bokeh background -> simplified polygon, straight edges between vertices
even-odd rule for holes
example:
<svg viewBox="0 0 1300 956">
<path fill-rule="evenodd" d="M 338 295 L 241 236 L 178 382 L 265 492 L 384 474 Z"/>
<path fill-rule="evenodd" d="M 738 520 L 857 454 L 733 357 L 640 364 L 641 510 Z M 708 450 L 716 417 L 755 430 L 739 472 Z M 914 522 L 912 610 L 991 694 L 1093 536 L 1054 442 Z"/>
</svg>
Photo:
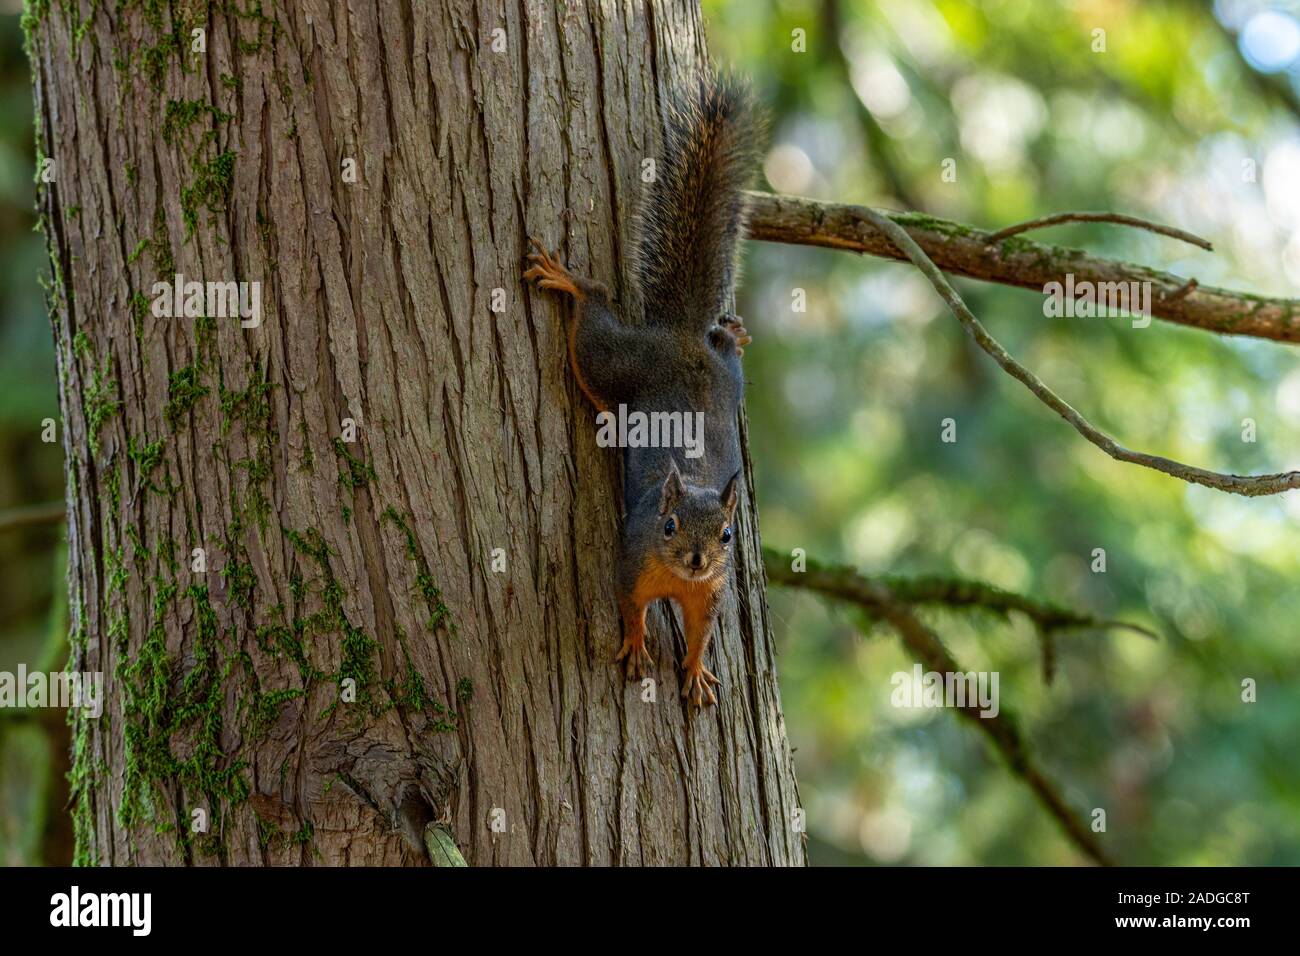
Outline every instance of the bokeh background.
<svg viewBox="0 0 1300 956">
<path fill-rule="evenodd" d="M 1044 683 L 1037 637 L 1027 622 L 943 612 L 925 614 L 965 668 L 999 671 L 1003 711 L 1013 711 L 1043 766 L 1078 810 L 1107 809 L 1106 846 L 1121 862 L 1164 865 L 1300 864 L 1300 586 L 1300 493 L 1248 501 L 1113 462 L 1079 437 L 976 349 L 912 267 L 829 251 L 751 244 L 739 306 L 757 340 L 746 353 L 751 444 L 765 544 L 879 574 L 943 574 L 975 579 L 1159 631 L 1158 642 L 1125 632 L 1077 632 L 1059 637 L 1056 680 Z M 1213 240 L 1214 253 L 1113 226 L 1063 226 L 1035 236 L 1240 290 L 1300 298 L 1300 4 L 1272 2 L 821 0 L 704 0 L 713 57 L 749 75 L 772 110 L 772 146 L 763 165 L 767 189 L 925 212 L 988 228 L 1063 210 L 1110 209 L 1174 224 Z M 783 696 L 815 864 L 1074 864 L 1080 857 L 976 731 L 949 712 L 891 708 L 891 675 L 912 665 L 889 632 L 805 592 L 770 590 Z M 1009 349 L 1077 407 L 1128 445 L 1224 471 L 1257 472 L 1300 467 L 1300 367 L 1290 346 L 1220 337 L 1159 322 L 1134 330 L 1126 320 L 1045 319 L 1041 294 L 957 280 L 969 304 Z M 41 420 L 58 416 L 53 351 L 38 280 L 45 258 L 33 225 L 31 94 L 15 0 L 0 0 L 0 440 L 0 513 L 62 497 L 61 448 L 41 441 Z M 65 863 L 72 857 L 63 805 L 67 739 L 61 713 L 0 710 L 0 863 Z M 66 658 L 61 526 L 33 525 L 0 531 L 0 668 L 57 666 Z M 957 419 L 957 443 L 940 442 L 940 421 Z M 1258 681 L 1258 703 L 1241 702 L 1241 680 Z M 1106 573 L 1089 570 L 1093 548 L 1106 549 Z M 940 164 L 956 159 L 957 182 L 943 182 Z M 793 289 L 806 290 L 807 311 L 792 311 Z M 1256 422 L 1257 442 L 1242 442 L 1244 418 Z M 806 31 L 806 53 L 792 50 L 792 30 Z"/>
<path fill-rule="evenodd" d="M 14 673 L 20 661 L 30 670 L 59 670 L 67 661 L 64 533 L 62 524 L 38 523 L 4 527 L 3 516 L 12 518 L 16 510 L 63 499 L 62 442 L 42 442 L 43 420 L 60 421 L 53 342 L 40 279 L 49 269 L 41 235 L 33 231 L 35 220 L 33 109 L 30 68 L 22 45 L 21 0 L 0 0 L 0 499 L 0 671 Z M 71 863 L 71 827 L 65 810 L 68 732 L 63 711 L 0 708 L 0 865 Z"/>
</svg>

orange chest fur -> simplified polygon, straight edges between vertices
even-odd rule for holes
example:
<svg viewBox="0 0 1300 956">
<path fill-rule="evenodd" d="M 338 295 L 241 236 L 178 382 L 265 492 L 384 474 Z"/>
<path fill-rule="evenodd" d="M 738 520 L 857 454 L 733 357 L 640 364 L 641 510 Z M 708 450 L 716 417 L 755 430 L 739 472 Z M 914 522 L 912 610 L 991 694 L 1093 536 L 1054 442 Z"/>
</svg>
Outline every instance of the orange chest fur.
<svg viewBox="0 0 1300 956">
<path fill-rule="evenodd" d="M 704 581 L 690 581 L 682 578 L 656 558 L 650 557 L 637 579 L 631 598 L 637 606 L 643 606 L 661 598 L 670 598 L 678 603 L 685 612 L 693 610 L 704 612 L 713 605 L 717 593 L 725 583 L 725 575 L 720 574 L 712 579 Z"/>
</svg>

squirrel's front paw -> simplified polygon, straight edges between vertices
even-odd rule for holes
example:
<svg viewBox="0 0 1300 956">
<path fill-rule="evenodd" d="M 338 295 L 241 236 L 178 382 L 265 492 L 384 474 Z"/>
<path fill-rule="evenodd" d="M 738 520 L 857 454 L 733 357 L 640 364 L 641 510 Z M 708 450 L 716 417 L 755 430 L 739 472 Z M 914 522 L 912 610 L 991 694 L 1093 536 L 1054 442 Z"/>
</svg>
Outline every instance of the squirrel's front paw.
<svg viewBox="0 0 1300 956">
<path fill-rule="evenodd" d="M 728 314 L 719 318 L 718 323 L 711 332 L 710 341 L 717 347 L 733 347 L 737 356 L 744 356 L 744 346 L 751 344 L 753 340 L 743 325 L 740 317 Z"/>
<path fill-rule="evenodd" d="M 559 253 L 549 254 L 537 238 L 530 237 L 530 242 L 536 250 L 527 257 L 532 266 L 523 273 L 524 280 L 536 281 L 541 289 L 550 289 L 568 294 L 580 299 L 582 295 L 575 282 L 573 277 L 559 261 Z"/>
<path fill-rule="evenodd" d="M 688 697 L 696 707 L 702 708 L 707 700 L 708 705 L 715 705 L 717 701 L 710 685 L 720 685 L 719 679 L 703 666 L 702 662 L 698 662 L 693 667 L 688 665 L 684 677 L 681 695 Z"/>
<path fill-rule="evenodd" d="M 644 640 L 640 641 L 625 640 L 621 649 L 614 661 L 624 661 L 624 667 L 626 679 L 631 680 L 640 680 L 645 674 L 646 670 L 652 667 L 654 663 L 653 659 L 645 648 Z"/>
</svg>

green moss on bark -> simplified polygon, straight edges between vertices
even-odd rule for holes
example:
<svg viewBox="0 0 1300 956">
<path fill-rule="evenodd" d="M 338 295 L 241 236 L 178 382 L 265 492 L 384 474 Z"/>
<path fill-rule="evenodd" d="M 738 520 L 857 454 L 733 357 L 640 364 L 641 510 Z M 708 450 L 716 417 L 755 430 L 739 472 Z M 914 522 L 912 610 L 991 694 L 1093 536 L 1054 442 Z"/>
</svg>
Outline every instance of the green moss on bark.
<svg viewBox="0 0 1300 956">
<path fill-rule="evenodd" d="M 171 374 L 168 387 L 168 400 L 164 409 L 164 417 L 169 427 L 176 430 L 199 399 L 208 394 L 210 390 L 202 381 L 202 371 L 199 366 L 193 364 L 182 368 Z"/>
</svg>

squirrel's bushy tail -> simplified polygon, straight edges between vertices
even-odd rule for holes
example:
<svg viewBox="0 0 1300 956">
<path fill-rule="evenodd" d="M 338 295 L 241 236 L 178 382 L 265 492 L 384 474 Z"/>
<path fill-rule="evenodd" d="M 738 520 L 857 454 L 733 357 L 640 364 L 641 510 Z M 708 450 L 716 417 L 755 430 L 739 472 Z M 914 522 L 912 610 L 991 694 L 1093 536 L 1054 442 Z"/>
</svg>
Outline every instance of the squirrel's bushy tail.
<svg viewBox="0 0 1300 956">
<path fill-rule="evenodd" d="M 650 323 L 709 327 L 722 311 L 733 286 L 747 211 L 741 191 L 749 186 L 758 161 L 764 124 L 747 85 L 734 77 L 708 72 L 676 96 L 669 106 L 654 182 L 649 185 L 642 205 L 636 255 L 638 275 Z"/>
</svg>

